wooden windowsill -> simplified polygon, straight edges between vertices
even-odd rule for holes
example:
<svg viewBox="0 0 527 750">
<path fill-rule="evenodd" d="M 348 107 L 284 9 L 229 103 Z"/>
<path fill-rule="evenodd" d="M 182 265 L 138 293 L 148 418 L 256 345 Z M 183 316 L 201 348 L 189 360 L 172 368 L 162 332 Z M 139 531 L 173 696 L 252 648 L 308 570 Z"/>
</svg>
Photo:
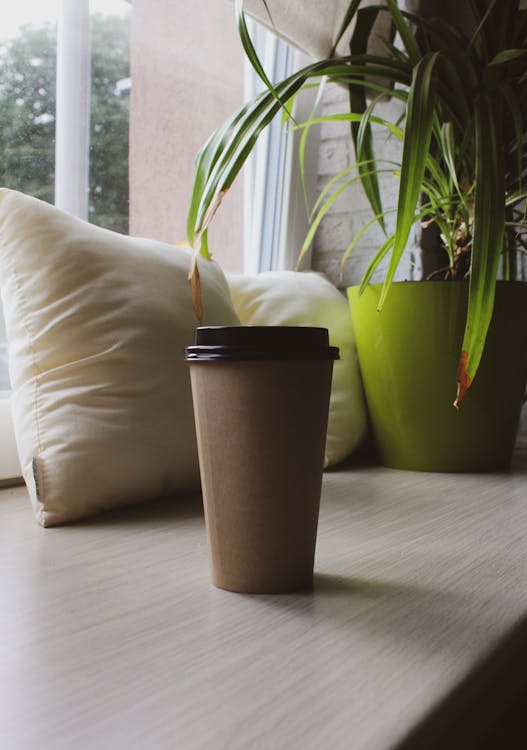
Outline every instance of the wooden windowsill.
<svg viewBox="0 0 527 750">
<path fill-rule="evenodd" d="M 24 487 L 0 491 L 0 543 L 3 746 L 9 748 L 69 749 L 114 748 L 266 750 L 370 750 L 477 747 L 523 687 L 527 633 L 527 461 L 520 455 L 512 475 L 436 475 L 352 466 L 325 474 L 317 548 L 315 589 L 312 593 L 276 596 L 241 596 L 216 589 L 210 585 L 200 497 L 179 498 L 108 514 L 72 526 L 43 530 L 35 524 Z"/>
</svg>

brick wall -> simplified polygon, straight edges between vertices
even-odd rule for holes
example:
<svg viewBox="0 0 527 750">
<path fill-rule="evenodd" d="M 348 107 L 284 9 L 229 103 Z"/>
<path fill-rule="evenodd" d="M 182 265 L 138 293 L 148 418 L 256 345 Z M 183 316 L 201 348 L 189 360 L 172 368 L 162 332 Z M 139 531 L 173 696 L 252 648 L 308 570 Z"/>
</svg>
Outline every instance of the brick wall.
<svg viewBox="0 0 527 750">
<path fill-rule="evenodd" d="M 370 260 L 383 241 L 383 232 L 377 223 L 369 228 L 352 251 L 346 263 L 341 267 L 342 257 L 352 239 L 372 217 L 372 210 L 358 180 L 347 188 L 325 216 L 315 237 L 312 264 L 314 269 L 324 272 L 340 289 L 359 282 Z M 348 122 L 322 123 L 318 175 L 318 191 L 320 192 L 331 178 L 352 165 L 355 161 Z M 384 208 L 395 208 L 399 180 L 393 173 L 393 166 L 380 163 L 382 159 L 399 161 L 401 146 L 395 137 L 389 135 L 380 125 L 374 129 L 375 148 L 379 158 L 378 166 L 388 170 L 381 178 L 381 192 Z M 323 115 L 347 111 L 349 106 L 346 89 L 331 83 L 325 93 L 322 108 Z M 420 279 L 419 252 L 411 245 L 398 274 L 399 279 Z M 395 121 L 400 113 L 400 103 L 396 101 L 379 103 L 376 114 Z M 386 263 L 374 273 L 373 281 L 382 280 Z M 393 229 L 395 222 L 395 212 L 387 218 L 388 230 Z M 355 172 L 344 176 L 338 185 L 354 176 Z"/>
</svg>

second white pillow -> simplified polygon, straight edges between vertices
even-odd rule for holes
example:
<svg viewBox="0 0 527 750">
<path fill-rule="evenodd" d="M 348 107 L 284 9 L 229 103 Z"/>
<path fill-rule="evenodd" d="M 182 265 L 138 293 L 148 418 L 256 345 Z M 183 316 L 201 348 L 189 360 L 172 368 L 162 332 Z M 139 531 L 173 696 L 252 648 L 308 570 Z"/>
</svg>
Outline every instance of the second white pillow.
<svg viewBox="0 0 527 750">
<path fill-rule="evenodd" d="M 331 396 L 325 459 L 325 467 L 339 463 L 352 453 L 365 436 L 367 419 L 353 330 L 348 303 L 336 288 L 322 275 L 311 272 L 278 271 L 245 276 L 231 274 L 227 276 L 234 306 L 242 325 L 285 325 L 318 326 L 329 328 L 330 345 L 339 346 L 341 359 L 335 363 Z"/>
</svg>

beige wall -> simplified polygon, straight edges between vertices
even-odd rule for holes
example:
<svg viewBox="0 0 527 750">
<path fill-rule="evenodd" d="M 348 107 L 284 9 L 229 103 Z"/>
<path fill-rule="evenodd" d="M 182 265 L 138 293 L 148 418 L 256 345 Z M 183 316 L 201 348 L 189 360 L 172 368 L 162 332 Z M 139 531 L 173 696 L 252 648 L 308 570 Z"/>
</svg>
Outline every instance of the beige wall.
<svg viewBox="0 0 527 750">
<path fill-rule="evenodd" d="M 191 191 L 194 160 L 199 149 L 210 134 L 243 101 L 243 51 L 238 38 L 232 5 L 224 0 L 134 0 L 132 30 L 132 90 L 130 136 L 130 233 L 175 243 L 185 240 L 186 214 Z M 210 249 L 225 270 L 242 271 L 242 244 L 242 181 L 240 177 L 214 219 L 209 235 Z"/>
</svg>

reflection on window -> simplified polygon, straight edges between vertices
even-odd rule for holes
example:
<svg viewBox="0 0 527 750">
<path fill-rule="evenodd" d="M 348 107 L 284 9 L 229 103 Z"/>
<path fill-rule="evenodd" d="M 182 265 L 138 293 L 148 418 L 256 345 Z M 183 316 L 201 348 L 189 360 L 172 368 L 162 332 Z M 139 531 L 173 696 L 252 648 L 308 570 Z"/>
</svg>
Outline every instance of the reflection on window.
<svg viewBox="0 0 527 750">
<path fill-rule="evenodd" d="M 0 49 L 0 158 L 2 186 L 17 189 L 48 201 L 53 201 L 55 94 L 55 27 L 46 22 L 37 28 L 28 26 L 22 28 L 11 38 L 2 42 Z"/>
<path fill-rule="evenodd" d="M 54 198 L 57 34 L 59 0 L 18 0 L 14 3 L 3 3 L 0 12 L 0 185 L 21 191 L 52 203 Z M 89 173 L 89 222 L 122 232 L 128 232 L 128 131 L 130 88 L 129 42 L 131 6 L 127 0 L 90 0 L 91 79 Z M 0 390 L 8 387 L 6 343 L 3 322 L 0 315 Z"/>
<path fill-rule="evenodd" d="M 89 169 L 90 173 L 89 220 L 93 223 L 124 233 L 128 232 L 128 158 L 129 144 L 128 131 L 130 90 L 131 86 L 129 56 L 129 17 L 108 16 L 97 14 L 92 16 L 91 25 L 92 64 L 91 71 L 91 109 Z"/>
<path fill-rule="evenodd" d="M 54 0 L 42 1 L 35 8 L 39 15 L 32 22 L 13 27 L 17 4 L 10 4 L 4 13 L 11 18 L 7 27 L 0 12 L 0 29 L 4 27 L 4 38 L 0 40 L 0 184 L 52 202 L 54 192 L 56 39 L 57 33 L 57 4 Z M 126 232 L 128 228 L 128 131 L 130 80 L 129 47 L 130 6 L 125 0 L 99 1 L 91 3 L 91 82 L 89 220 L 104 227 Z M 20 3 L 20 21 L 27 21 L 31 2 Z M 42 16 L 47 7 L 47 18 Z"/>
</svg>

